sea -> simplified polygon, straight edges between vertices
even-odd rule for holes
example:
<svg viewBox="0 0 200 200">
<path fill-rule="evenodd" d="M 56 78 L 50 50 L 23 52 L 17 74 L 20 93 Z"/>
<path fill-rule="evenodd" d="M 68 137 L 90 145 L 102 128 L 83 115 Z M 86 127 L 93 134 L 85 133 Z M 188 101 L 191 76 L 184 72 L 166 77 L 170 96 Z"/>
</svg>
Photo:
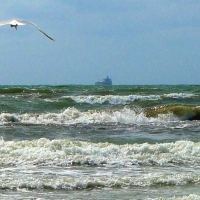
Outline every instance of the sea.
<svg viewBox="0 0 200 200">
<path fill-rule="evenodd" d="M 102 86 L 68 85 L 6 86 L 0 86 L 0 199 L 59 200 L 63 199 L 74 200 L 185 200 L 195 200 L 200 199 L 200 85 L 130 85 Z"/>
</svg>

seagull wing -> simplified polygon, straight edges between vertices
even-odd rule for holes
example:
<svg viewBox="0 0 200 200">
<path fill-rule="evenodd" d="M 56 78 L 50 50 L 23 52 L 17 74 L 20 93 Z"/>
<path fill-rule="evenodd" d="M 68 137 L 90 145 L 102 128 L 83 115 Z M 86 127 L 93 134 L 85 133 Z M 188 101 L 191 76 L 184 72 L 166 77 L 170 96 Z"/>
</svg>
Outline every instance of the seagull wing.
<svg viewBox="0 0 200 200">
<path fill-rule="evenodd" d="M 34 23 L 22 20 L 17 20 L 18 22 L 23 23 L 30 24 L 34 26 L 42 33 L 47 37 L 52 40 L 55 41 L 54 39 L 49 36 L 44 32 L 35 24 Z M 4 25 L 4 24 L 3 23 L 3 25 Z"/>
<path fill-rule="evenodd" d="M 16 26 L 20 25 L 24 25 L 26 24 L 21 22 L 23 21 L 16 19 L 9 19 L 11 20 L 0 21 L 0 26 L 9 24 L 12 25 L 18 25 Z"/>
<path fill-rule="evenodd" d="M 10 22 L 13 20 L 3 20 L 5 21 L 0 21 L 0 26 L 6 25 L 11 23 Z"/>
</svg>

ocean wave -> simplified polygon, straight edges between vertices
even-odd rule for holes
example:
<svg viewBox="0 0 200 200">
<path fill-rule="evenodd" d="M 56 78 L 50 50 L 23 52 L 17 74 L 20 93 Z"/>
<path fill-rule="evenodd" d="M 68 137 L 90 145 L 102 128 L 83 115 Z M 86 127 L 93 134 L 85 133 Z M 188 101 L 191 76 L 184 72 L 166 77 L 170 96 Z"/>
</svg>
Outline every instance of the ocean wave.
<svg viewBox="0 0 200 200">
<path fill-rule="evenodd" d="M 135 101 L 155 101 L 160 99 L 160 96 L 158 95 L 147 95 L 149 96 L 135 95 L 122 96 L 118 95 L 107 95 L 103 96 L 97 95 L 88 95 L 86 96 L 82 95 L 80 96 L 65 96 L 62 98 L 70 98 L 73 100 L 77 103 L 81 103 L 96 104 L 103 104 L 107 103 L 117 105 L 121 104 L 123 105 L 128 104 Z"/>
<path fill-rule="evenodd" d="M 148 117 L 143 109 L 137 108 L 125 108 L 118 110 L 90 110 L 82 112 L 75 108 L 68 108 L 63 111 L 59 113 L 43 113 L 39 114 L 31 113 L 20 114 L 2 113 L 0 115 L 0 121 L 2 124 L 5 123 L 16 122 L 28 124 L 61 124 L 65 125 L 76 124 L 88 124 L 111 123 L 134 124 L 144 124 L 156 122 L 162 122 L 164 123 L 172 121 L 178 121 L 173 115 L 168 113 L 164 114 L 160 114 L 156 117 Z"/>
<path fill-rule="evenodd" d="M 25 93 L 31 94 L 31 93 L 35 94 L 33 93 L 42 93 L 47 94 L 55 92 L 50 88 L 44 86 L 42 87 L 43 86 L 39 87 L 39 86 L 35 88 L 34 88 L 30 86 L 25 87 L 27 86 L 22 87 L 24 86 L 14 86 L 12 87 L 0 87 L 0 94 L 10 94 Z"/>
<path fill-rule="evenodd" d="M 34 189 L 73 190 L 81 189 L 110 188 L 139 187 L 155 187 L 192 185 L 190 184 L 200 185 L 200 175 L 191 169 L 190 171 L 187 170 L 171 171 L 173 167 L 178 168 L 187 166 L 198 167 L 200 163 L 200 143 L 196 143 L 188 141 L 178 141 L 173 143 L 153 144 L 143 143 L 145 144 L 135 144 L 117 145 L 109 143 L 95 143 L 79 141 L 59 140 L 49 140 L 41 137 L 41 139 L 29 141 L 0 141 L 0 167 L 1 174 L 0 185 L 0 189 L 20 189 L 18 188 Z M 82 174 L 77 171 L 70 170 L 72 166 L 84 167 L 89 166 L 104 169 L 93 174 L 87 173 Z M 143 173 L 137 173 L 138 169 L 143 170 L 142 166 L 151 166 L 165 168 L 165 171 L 143 171 Z M 118 174 L 111 170 L 107 171 L 106 167 L 114 169 L 118 168 Z M 126 168 L 126 175 L 119 173 L 121 168 L 122 172 Z M 59 167 L 66 170 L 60 171 Z M 166 167 L 171 169 L 166 171 Z M 20 173 L 24 174 L 21 177 Z"/>
<path fill-rule="evenodd" d="M 195 95 L 194 94 L 184 93 L 169 93 L 171 94 L 157 95 L 129 95 L 125 96 L 119 95 L 89 95 L 71 96 L 64 96 L 61 98 L 66 98 L 71 99 L 77 103 L 97 104 L 105 104 L 107 103 L 115 105 L 123 104 L 121 105 L 129 104 L 136 101 L 153 101 L 162 100 L 163 98 L 182 99 L 195 97 Z"/>
<path fill-rule="evenodd" d="M 176 104 L 172 105 L 163 105 L 147 109 L 146 110 L 146 116 L 149 117 L 158 117 L 160 115 L 172 113 L 173 115 L 177 117 L 181 120 L 200 120 L 200 106 L 189 105 L 179 104 Z"/>
<path fill-rule="evenodd" d="M 199 166 L 200 162 L 200 143 L 197 143 L 189 141 L 178 141 L 173 143 L 153 144 L 144 143 L 142 144 L 133 144 L 119 145 L 107 143 L 95 143 L 79 141 L 59 140 L 50 140 L 43 138 L 31 141 L 20 141 L 16 142 L 12 141 L 0 141 L 0 164 L 7 166 L 27 165 L 50 166 L 69 166 L 74 165 L 109 166 L 143 166 L 165 166 L 184 165 Z"/>
<path fill-rule="evenodd" d="M 136 165 L 142 169 L 142 165 L 149 166 L 155 166 L 159 167 L 170 166 L 170 169 L 175 166 L 179 168 L 182 166 L 199 166 L 200 162 L 200 144 L 187 141 L 179 141 L 174 143 L 154 144 L 148 144 L 116 145 L 108 143 L 97 143 L 63 140 L 50 140 L 42 138 L 41 139 L 30 141 L 0 141 L 0 166 L 5 166 L 1 170 L 0 189 L 17 189 L 21 188 L 32 189 L 63 189 L 68 190 L 104 188 L 144 187 L 159 187 L 197 184 L 200 185 L 200 175 L 194 171 L 185 171 L 178 170 L 159 173 L 148 171 L 141 174 L 134 171 Z M 126 176 L 122 173 L 117 173 L 103 171 L 91 174 L 86 173 L 84 174 L 69 169 L 69 167 L 75 165 L 99 167 L 105 169 L 108 167 L 117 168 L 118 170 L 126 168 Z M 64 171 L 58 171 L 59 167 L 66 167 Z M 47 166 L 49 170 L 41 171 L 47 169 Z M 19 175 L 23 172 L 23 176 Z M 127 170 L 130 170 L 129 174 Z"/>
<path fill-rule="evenodd" d="M 195 94 L 185 93 L 171 93 L 169 94 L 164 94 L 163 96 L 168 98 L 181 99 L 195 97 L 196 95 Z"/>
<path fill-rule="evenodd" d="M 176 198 L 176 196 L 169 198 L 162 198 L 164 197 L 156 198 L 152 198 L 154 199 L 150 198 L 145 199 L 148 200 L 199 200 L 200 198 L 200 196 L 195 194 L 189 194 L 191 195 L 183 196 L 177 196 Z"/>
<path fill-rule="evenodd" d="M 9 177 L 5 177 L 0 179 L 0 189 L 23 189 L 21 188 L 30 189 L 42 189 L 65 190 L 80 190 L 100 188 L 114 188 L 135 187 L 166 186 L 182 185 L 193 184 L 198 184 L 199 186 L 200 180 L 200 176 L 196 175 L 180 174 L 182 175 L 171 175 L 151 174 L 146 175 L 142 175 L 139 177 L 120 177 L 116 176 L 110 177 L 109 176 L 93 177 L 82 176 L 76 177 L 64 176 L 66 177 L 60 176 L 56 176 L 53 178 L 46 178 L 42 176 L 38 178 L 30 176 L 21 177 L 13 178 Z"/>
<path fill-rule="evenodd" d="M 200 106 L 186 105 L 176 104 L 174 105 L 165 105 L 148 108 L 144 109 L 137 107 L 125 107 L 121 109 L 115 109 L 95 110 L 81 111 L 73 107 L 69 107 L 61 112 L 55 113 L 27 113 L 23 114 L 1 113 L 0 116 L 0 124 L 9 123 L 13 123 L 36 124 L 58 124 L 62 125 L 79 124 L 89 124 L 110 123 L 133 124 L 137 124 L 139 125 L 153 123 L 165 123 L 182 121 L 187 120 L 200 120 Z"/>
</svg>

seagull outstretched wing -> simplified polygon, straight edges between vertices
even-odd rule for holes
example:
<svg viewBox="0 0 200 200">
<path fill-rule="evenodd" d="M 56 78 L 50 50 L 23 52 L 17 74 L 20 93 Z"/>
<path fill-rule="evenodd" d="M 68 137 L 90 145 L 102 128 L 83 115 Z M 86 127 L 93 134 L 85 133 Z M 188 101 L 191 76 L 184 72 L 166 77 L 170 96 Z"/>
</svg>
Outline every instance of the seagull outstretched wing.
<svg viewBox="0 0 200 200">
<path fill-rule="evenodd" d="M 0 21 L 0 26 L 10 24 L 11 26 L 15 26 L 16 27 L 20 25 L 23 25 L 28 24 L 32 25 L 36 28 L 43 34 L 50 39 L 54 41 L 55 41 L 54 39 L 49 36 L 43 31 L 35 24 L 34 23 L 23 20 L 15 19 L 10 19 L 12 20 L 8 20 Z"/>
</svg>

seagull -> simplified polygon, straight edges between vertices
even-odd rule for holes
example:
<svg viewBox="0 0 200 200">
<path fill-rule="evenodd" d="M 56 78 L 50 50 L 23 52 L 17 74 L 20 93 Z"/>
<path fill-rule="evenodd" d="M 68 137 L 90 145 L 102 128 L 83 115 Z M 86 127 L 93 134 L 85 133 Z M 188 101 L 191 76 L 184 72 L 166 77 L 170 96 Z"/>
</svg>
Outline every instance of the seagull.
<svg viewBox="0 0 200 200">
<path fill-rule="evenodd" d="M 17 26 L 22 25 L 24 25 L 29 24 L 34 26 L 35 27 L 42 33 L 47 37 L 52 40 L 55 41 L 54 39 L 49 36 L 44 32 L 35 24 L 31 22 L 26 21 L 17 19 L 12 19 L 10 20 L 0 21 L 0 26 L 1 26 L 5 25 L 10 24 L 10 26 L 15 28 L 17 31 Z"/>
</svg>

